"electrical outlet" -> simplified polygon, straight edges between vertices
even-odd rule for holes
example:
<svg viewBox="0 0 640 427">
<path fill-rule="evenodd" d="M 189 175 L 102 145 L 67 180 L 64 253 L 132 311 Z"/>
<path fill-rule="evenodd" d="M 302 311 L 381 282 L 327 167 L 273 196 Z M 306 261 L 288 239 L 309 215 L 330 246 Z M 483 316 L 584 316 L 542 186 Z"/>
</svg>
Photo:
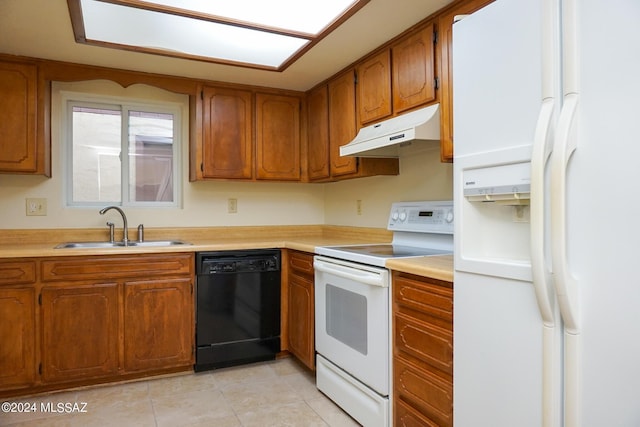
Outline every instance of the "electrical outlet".
<svg viewBox="0 0 640 427">
<path fill-rule="evenodd" d="M 47 216 L 47 198 L 26 198 L 26 216 Z"/>
<path fill-rule="evenodd" d="M 229 198 L 228 201 L 228 213 L 237 213 L 237 199 L 235 198 Z"/>
<path fill-rule="evenodd" d="M 357 215 L 362 215 L 362 200 L 356 200 L 356 209 Z"/>
</svg>

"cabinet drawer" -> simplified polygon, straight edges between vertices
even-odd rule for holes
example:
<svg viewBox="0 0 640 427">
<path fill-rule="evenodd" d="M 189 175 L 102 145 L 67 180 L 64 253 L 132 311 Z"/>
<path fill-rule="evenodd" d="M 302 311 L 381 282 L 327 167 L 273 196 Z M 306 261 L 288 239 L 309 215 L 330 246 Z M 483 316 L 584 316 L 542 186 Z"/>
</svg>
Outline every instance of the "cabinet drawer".
<svg viewBox="0 0 640 427">
<path fill-rule="evenodd" d="M 313 261 L 313 256 L 309 254 L 298 252 L 291 251 L 289 254 L 289 266 L 291 270 L 303 274 L 312 275 L 314 274 Z"/>
<path fill-rule="evenodd" d="M 404 352 L 450 375 L 453 375 L 453 337 L 451 332 L 443 329 L 399 313 L 397 313 L 394 318 L 395 338 L 395 351 L 400 352 Z"/>
<path fill-rule="evenodd" d="M 120 255 L 108 256 L 82 257 L 46 259 L 42 261 L 42 282 L 50 282 L 74 280 L 93 280 L 107 277 L 111 280 L 119 278 L 145 277 L 151 275 L 155 277 L 179 274 L 193 274 L 194 264 L 193 253 L 179 253 L 168 255 L 132 255 L 124 256 Z"/>
<path fill-rule="evenodd" d="M 0 285 L 11 284 L 25 284 L 34 283 L 36 278 L 36 265 L 35 261 L 13 261 L 4 261 L 0 262 Z"/>
<path fill-rule="evenodd" d="M 410 406 L 397 398 L 394 410 L 394 426 L 403 427 L 440 427 L 439 424 L 430 420 Z"/>
<path fill-rule="evenodd" d="M 400 357 L 394 357 L 394 379 L 396 399 L 405 401 L 414 407 L 428 418 L 436 421 L 438 426 L 451 426 L 453 415 L 453 387 L 452 383 L 443 380 L 428 370 L 420 369 L 409 363 Z"/>
<path fill-rule="evenodd" d="M 394 300 L 396 304 L 442 319 L 448 322 L 453 322 L 453 293 L 452 284 L 448 282 L 425 278 L 414 279 L 411 275 L 396 274 L 394 277 Z"/>
</svg>

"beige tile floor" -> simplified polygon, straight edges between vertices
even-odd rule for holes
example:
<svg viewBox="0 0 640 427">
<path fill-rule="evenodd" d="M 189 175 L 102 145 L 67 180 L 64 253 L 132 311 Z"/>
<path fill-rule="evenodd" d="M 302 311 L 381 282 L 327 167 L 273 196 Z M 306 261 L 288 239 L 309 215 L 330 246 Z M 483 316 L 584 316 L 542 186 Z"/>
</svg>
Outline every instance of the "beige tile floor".
<svg viewBox="0 0 640 427">
<path fill-rule="evenodd" d="M 291 358 L 278 360 L 193 374 L 189 374 L 111 386 L 103 386 L 10 400 L 21 404 L 28 403 L 37 410 L 30 413 L 12 413 L 0 412 L 0 426 L 45 426 L 49 427 L 96 426 L 176 427 L 180 426 L 251 427 L 262 427 L 299 426 L 304 427 L 321 426 L 341 427 L 360 425 L 316 389 L 313 375 Z M 42 412 L 43 405 L 56 408 L 62 403 L 60 413 Z M 80 410 L 84 412 L 65 413 Z"/>
</svg>

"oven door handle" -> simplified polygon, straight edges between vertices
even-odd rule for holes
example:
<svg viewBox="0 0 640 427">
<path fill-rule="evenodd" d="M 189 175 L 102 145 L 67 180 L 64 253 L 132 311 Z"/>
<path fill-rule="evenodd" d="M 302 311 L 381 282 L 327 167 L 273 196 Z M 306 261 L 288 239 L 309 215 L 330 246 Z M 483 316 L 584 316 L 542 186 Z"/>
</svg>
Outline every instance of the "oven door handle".
<svg viewBox="0 0 640 427">
<path fill-rule="evenodd" d="M 316 259 L 314 262 L 314 266 L 315 270 L 333 275 L 350 280 L 369 285 L 381 287 L 388 287 L 388 270 L 383 270 L 379 272 L 372 272 L 321 261 Z"/>
</svg>

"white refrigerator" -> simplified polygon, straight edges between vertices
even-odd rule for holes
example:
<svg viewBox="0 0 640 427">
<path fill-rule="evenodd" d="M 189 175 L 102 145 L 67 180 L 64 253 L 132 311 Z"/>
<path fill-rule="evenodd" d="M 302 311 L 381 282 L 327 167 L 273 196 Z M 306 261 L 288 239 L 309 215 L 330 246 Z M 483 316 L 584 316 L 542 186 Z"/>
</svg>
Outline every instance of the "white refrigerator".
<svg viewBox="0 0 640 427">
<path fill-rule="evenodd" d="M 640 176 L 640 0 L 499 0 L 453 24 L 455 273 L 454 280 L 454 424 L 461 427 L 592 426 L 640 426 L 640 261 L 640 192 L 635 188 Z"/>
</svg>

